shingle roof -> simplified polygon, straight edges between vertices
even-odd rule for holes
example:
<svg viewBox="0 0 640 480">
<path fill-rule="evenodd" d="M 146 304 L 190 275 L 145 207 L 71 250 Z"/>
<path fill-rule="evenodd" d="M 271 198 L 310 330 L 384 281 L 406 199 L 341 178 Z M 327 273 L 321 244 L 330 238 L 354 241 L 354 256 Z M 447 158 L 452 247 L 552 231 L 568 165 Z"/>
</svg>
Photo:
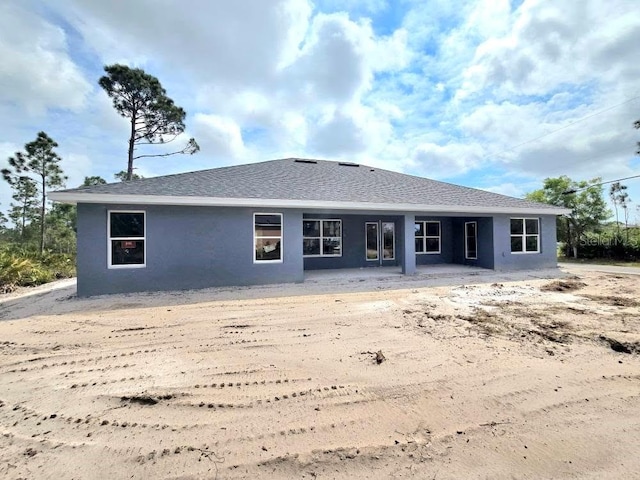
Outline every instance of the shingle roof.
<svg viewBox="0 0 640 480">
<path fill-rule="evenodd" d="M 318 202 L 319 206 L 326 202 L 353 202 L 377 204 L 392 204 L 460 207 L 461 212 L 466 208 L 532 209 L 544 213 L 563 213 L 556 207 L 485 191 L 362 165 L 341 162 L 289 158 L 150 178 L 133 181 L 93 186 L 54 192 L 52 199 L 67 202 L 73 194 L 80 194 L 90 203 L 93 196 L 138 196 L 143 204 L 144 198 L 153 196 L 172 197 L 202 197 L 232 199 L 273 199 L 305 202 Z"/>
</svg>

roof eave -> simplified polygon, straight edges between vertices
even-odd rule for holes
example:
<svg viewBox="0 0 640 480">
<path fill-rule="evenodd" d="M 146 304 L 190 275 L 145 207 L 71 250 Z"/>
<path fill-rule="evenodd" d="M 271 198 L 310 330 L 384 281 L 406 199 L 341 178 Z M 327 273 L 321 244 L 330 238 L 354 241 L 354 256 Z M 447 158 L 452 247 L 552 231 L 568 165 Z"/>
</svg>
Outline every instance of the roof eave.
<svg viewBox="0 0 640 480">
<path fill-rule="evenodd" d="M 557 207 L 536 208 L 532 207 L 497 207 L 444 205 L 401 203 L 383 203 L 336 201 L 249 198 L 231 198 L 215 197 L 117 194 L 84 193 L 69 191 L 49 192 L 49 198 L 57 202 L 73 204 L 83 203 L 102 204 L 162 205 L 241 207 L 317 209 L 373 211 L 465 213 L 482 214 L 539 214 L 558 215 L 570 213 L 569 209 Z"/>
</svg>

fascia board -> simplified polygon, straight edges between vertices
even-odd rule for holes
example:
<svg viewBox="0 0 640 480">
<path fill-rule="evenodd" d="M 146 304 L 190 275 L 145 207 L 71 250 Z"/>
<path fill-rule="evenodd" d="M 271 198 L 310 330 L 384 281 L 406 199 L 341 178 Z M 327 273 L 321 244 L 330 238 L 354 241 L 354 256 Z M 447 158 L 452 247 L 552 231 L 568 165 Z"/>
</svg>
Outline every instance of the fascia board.
<svg viewBox="0 0 640 480">
<path fill-rule="evenodd" d="M 571 210 L 558 207 L 544 208 L 539 209 L 527 207 L 493 207 L 395 203 L 384 203 L 304 200 L 248 198 L 232 198 L 214 197 L 113 194 L 66 192 L 51 192 L 47 195 L 52 201 L 74 204 L 81 203 L 104 204 L 159 205 L 206 206 L 277 208 L 318 209 L 373 211 L 416 212 L 486 214 L 543 214 L 554 215 L 569 214 Z"/>
</svg>

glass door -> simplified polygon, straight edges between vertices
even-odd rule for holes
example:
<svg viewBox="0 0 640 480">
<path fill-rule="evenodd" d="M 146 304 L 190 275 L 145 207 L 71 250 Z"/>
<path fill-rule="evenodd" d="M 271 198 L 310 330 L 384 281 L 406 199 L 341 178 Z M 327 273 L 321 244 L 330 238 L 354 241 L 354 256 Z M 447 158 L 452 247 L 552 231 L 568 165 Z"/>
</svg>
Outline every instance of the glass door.
<svg viewBox="0 0 640 480">
<path fill-rule="evenodd" d="M 395 260 L 395 222 L 382 222 L 382 260 Z"/>
<path fill-rule="evenodd" d="M 365 247 L 366 245 L 366 261 L 379 261 L 379 235 L 378 222 L 366 222 L 365 226 L 366 234 Z"/>
<path fill-rule="evenodd" d="M 382 266 L 384 262 L 395 261 L 395 222 L 377 222 L 366 222 L 365 227 L 366 260 L 369 262 L 376 262 Z"/>
<path fill-rule="evenodd" d="M 470 222 L 465 222 L 465 259 L 477 259 L 477 222 L 474 221 Z"/>
</svg>

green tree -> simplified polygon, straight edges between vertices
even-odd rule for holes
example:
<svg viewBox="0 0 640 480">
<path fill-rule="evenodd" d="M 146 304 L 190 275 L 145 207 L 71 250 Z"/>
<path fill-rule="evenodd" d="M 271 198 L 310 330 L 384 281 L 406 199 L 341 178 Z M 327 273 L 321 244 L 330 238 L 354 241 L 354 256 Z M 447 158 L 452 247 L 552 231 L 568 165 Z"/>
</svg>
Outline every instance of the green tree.
<svg viewBox="0 0 640 480">
<path fill-rule="evenodd" d="M 4 213 L 0 211 L 0 235 L 2 235 L 6 233 L 8 229 L 7 228 L 8 219 L 7 218 Z"/>
<path fill-rule="evenodd" d="M 176 139 L 185 129 L 184 121 L 186 113 L 182 108 L 174 104 L 173 100 L 166 95 L 166 91 L 156 77 L 148 74 L 141 69 L 133 69 L 125 65 L 115 64 L 103 67 L 107 75 L 101 77 L 98 82 L 112 100 L 114 108 L 121 116 L 129 119 L 130 125 L 130 131 L 128 147 L 128 159 L 126 181 L 133 180 L 133 164 L 136 159 L 146 157 L 164 157 L 179 154 L 192 154 L 198 151 L 199 147 L 194 138 L 190 138 L 185 147 L 172 153 L 135 155 L 136 146 L 168 143 Z"/>
<path fill-rule="evenodd" d="M 89 186 L 102 185 L 107 183 L 106 180 L 99 176 L 86 176 L 81 186 Z"/>
<path fill-rule="evenodd" d="M 2 169 L 3 178 L 10 183 L 20 174 L 24 173 L 36 176 L 40 199 L 40 210 L 38 216 L 40 228 L 40 254 L 44 253 L 45 245 L 46 211 L 47 189 L 64 186 L 66 178 L 59 164 L 61 159 L 54 150 L 59 145 L 45 133 L 41 131 L 37 135 L 37 139 L 25 145 L 25 152 L 16 152 L 15 156 L 9 158 L 9 165 L 14 169 Z"/>
<path fill-rule="evenodd" d="M 75 253 L 76 237 L 76 233 L 77 209 L 75 205 L 55 203 L 47 214 L 47 245 L 49 249 L 59 253 L 66 253 L 68 254 Z"/>
<path fill-rule="evenodd" d="M 12 185 L 14 193 L 12 197 L 15 202 L 10 204 L 9 217 L 12 221 L 14 225 L 19 231 L 19 238 L 24 243 L 26 239 L 26 225 L 38 217 L 38 190 L 35 181 L 29 177 L 25 176 L 14 175 L 10 177 L 9 183 Z"/>
<path fill-rule="evenodd" d="M 132 173 L 131 177 L 129 180 L 127 179 L 128 175 L 127 171 L 123 170 L 113 175 L 115 179 L 120 181 L 121 182 L 132 180 L 137 180 L 145 178 L 143 176 L 136 173 Z"/>
<path fill-rule="evenodd" d="M 616 182 L 610 185 L 609 195 L 614 206 L 616 218 L 616 228 L 618 236 L 620 236 L 620 224 L 618 212 L 618 205 L 622 208 L 624 216 L 625 228 L 627 239 L 628 242 L 629 238 L 628 226 L 629 216 L 629 205 L 631 200 L 627 191 L 627 186 L 623 185 L 619 182 Z"/>
<path fill-rule="evenodd" d="M 566 243 L 568 256 L 572 255 L 577 258 L 580 239 L 586 232 L 597 231 L 603 221 L 609 218 L 610 214 L 603 196 L 603 189 L 600 183 L 601 179 L 597 178 L 587 181 L 574 181 L 565 175 L 560 177 L 545 179 L 542 189 L 531 192 L 526 195 L 527 199 L 570 209 L 571 213 L 566 216 L 558 217 L 558 239 Z"/>
</svg>

